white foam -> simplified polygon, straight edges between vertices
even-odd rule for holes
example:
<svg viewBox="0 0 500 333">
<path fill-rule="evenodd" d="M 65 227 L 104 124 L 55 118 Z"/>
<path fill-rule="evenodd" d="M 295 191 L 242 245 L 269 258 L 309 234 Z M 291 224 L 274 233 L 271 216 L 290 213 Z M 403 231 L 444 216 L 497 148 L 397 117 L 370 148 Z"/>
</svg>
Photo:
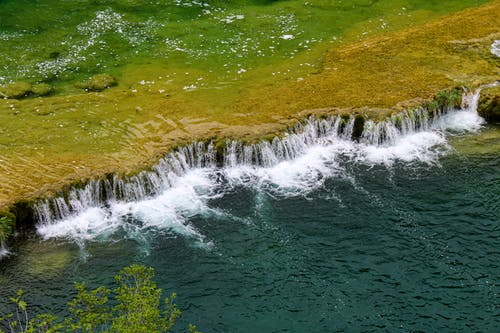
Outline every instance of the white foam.
<svg viewBox="0 0 500 333">
<path fill-rule="evenodd" d="M 420 132 L 406 135 L 397 139 L 395 143 L 387 146 L 367 145 L 362 145 L 358 148 L 356 161 L 369 164 L 382 164 L 387 166 L 391 166 L 397 161 L 411 162 L 418 161 L 424 163 L 434 163 L 439 156 L 441 151 L 436 149 L 440 145 L 445 145 L 446 141 L 443 134 L 436 132 Z"/>
<path fill-rule="evenodd" d="M 9 255 L 11 253 L 6 249 L 8 248 L 6 248 L 2 245 L 4 244 L 0 245 L 0 259 L 4 257 Z"/>
<path fill-rule="evenodd" d="M 174 180 L 173 186 L 154 198 L 143 200 L 127 202 L 111 202 L 108 207 L 92 207 L 68 217 L 55 222 L 43 223 L 38 226 L 37 231 L 44 239 L 57 238 L 64 238 L 74 240 L 79 242 L 106 238 L 118 232 L 125 232 L 129 238 L 133 238 L 138 233 L 146 233 L 150 231 L 164 230 L 192 238 L 202 242 L 204 238 L 194 227 L 189 224 L 188 219 L 195 215 L 201 214 L 209 210 L 206 204 L 206 200 L 212 197 L 209 190 L 215 186 L 209 178 L 209 170 L 199 168 L 192 170 L 185 175 Z"/>
<path fill-rule="evenodd" d="M 328 177 L 332 177 L 339 171 L 337 159 L 342 153 L 349 152 L 354 144 L 350 141 L 338 139 L 330 142 L 328 145 L 314 145 L 307 148 L 303 153 L 303 155 L 293 159 L 282 161 L 272 166 L 266 167 L 245 165 L 230 167 L 223 170 L 229 182 L 234 185 L 241 185 L 270 190 L 275 194 L 298 195 L 309 192 L 321 186 Z"/>
<path fill-rule="evenodd" d="M 478 115 L 477 111 L 480 95 L 480 89 L 473 94 L 464 94 L 461 109 L 448 112 L 437 119 L 434 126 L 441 130 L 455 132 L 475 132 L 479 130 L 486 121 Z M 495 84 L 484 86 L 487 87 L 494 86 L 498 83 L 493 83 Z"/>
<path fill-rule="evenodd" d="M 97 207 L 92 207 L 66 219 L 55 222 L 57 223 L 43 224 L 39 225 L 37 231 L 44 239 L 55 238 L 67 238 L 77 240 L 91 240 L 98 236 L 104 236 L 112 233 L 115 229 L 108 218 L 104 209 Z"/>
<path fill-rule="evenodd" d="M 344 169 L 340 160 L 348 159 L 354 162 L 371 165 L 379 164 L 391 167 L 396 161 L 411 162 L 419 162 L 429 164 L 435 163 L 441 154 L 447 150 L 446 140 L 444 134 L 438 131 L 427 131 L 408 134 L 397 139 L 394 143 L 383 145 L 356 143 L 350 140 L 336 137 L 325 138 L 323 145 L 318 144 L 307 148 L 301 157 L 280 162 L 273 166 L 265 167 L 245 165 L 227 168 L 223 171 L 229 182 L 233 184 L 253 187 L 270 191 L 274 194 L 289 195 L 302 195 L 321 187 L 326 179 L 344 174 Z"/>
<path fill-rule="evenodd" d="M 366 132 L 358 142 L 351 140 L 354 118 L 346 122 L 339 117 L 326 120 L 311 120 L 305 124 L 297 127 L 297 132 L 273 141 L 249 146 L 237 142 L 229 143 L 224 160 L 224 167 L 217 167 L 215 163 L 215 151 L 211 145 L 205 148 L 199 143 L 182 149 L 166 157 L 150 172 L 143 172 L 127 181 L 115 180 L 89 184 L 84 190 L 77 190 L 69 196 L 69 203 L 62 198 L 39 204 L 38 210 L 41 222 L 37 231 L 44 239 L 55 238 L 66 238 L 81 242 L 125 233 L 125 237 L 136 239 L 150 232 L 163 231 L 193 239 L 200 244 L 209 244 L 204 237 L 190 222 L 193 217 L 219 212 L 210 207 L 210 199 L 223 195 L 238 185 L 281 196 L 291 196 L 304 195 L 321 187 L 327 179 L 334 177 L 347 177 L 346 163 L 359 163 L 371 166 L 380 165 L 390 168 L 397 162 L 408 163 L 436 164 L 441 156 L 449 150 L 445 135 L 450 132 L 477 131 L 484 121 L 476 112 L 479 93 L 464 98 L 463 108 L 429 119 L 426 112 L 416 111 L 395 123 L 393 119 L 380 124 L 366 123 Z M 107 203 L 102 203 L 102 190 L 108 191 Z"/>
<path fill-rule="evenodd" d="M 498 57 L 500 57 L 500 40 L 495 40 L 493 44 L 491 46 L 491 53 Z"/>
<path fill-rule="evenodd" d="M 459 111 L 450 112 L 439 118 L 435 126 L 443 130 L 458 132 L 463 132 L 465 131 L 474 132 L 479 130 L 485 122 L 483 118 L 478 115 L 477 113 L 466 110 L 461 110 Z"/>
</svg>

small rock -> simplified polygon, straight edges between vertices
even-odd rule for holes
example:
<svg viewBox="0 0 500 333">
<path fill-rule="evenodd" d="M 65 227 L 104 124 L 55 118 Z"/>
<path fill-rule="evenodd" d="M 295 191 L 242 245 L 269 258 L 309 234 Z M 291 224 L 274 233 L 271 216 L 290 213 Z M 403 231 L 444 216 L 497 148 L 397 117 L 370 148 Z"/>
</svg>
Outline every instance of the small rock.
<svg viewBox="0 0 500 333">
<path fill-rule="evenodd" d="M 365 119 L 363 115 L 359 114 L 356 114 L 354 118 L 354 122 L 352 136 L 355 139 L 359 139 L 361 136 L 363 132 L 365 123 Z"/>
<path fill-rule="evenodd" d="M 116 80 L 113 76 L 106 74 L 99 74 L 94 76 L 93 76 L 88 80 L 87 81 L 75 84 L 76 87 L 84 89 L 88 91 L 102 91 L 106 89 L 117 85 L 117 81 Z"/>
<path fill-rule="evenodd" d="M 31 92 L 32 87 L 30 83 L 24 82 L 15 82 L 17 83 L 13 83 L 2 86 L 0 86 L 0 97 L 12 99 L 18 99 L 29 95 Z"/>
<path fill-rule="evenodd" d="M 89 81 L 89 84 L 88 89 L 94 91 L 101 91 L 107 88 L 117 85 L 115 78 L 110 75 L 104 74 L 94 75 Z"/>
</svg>

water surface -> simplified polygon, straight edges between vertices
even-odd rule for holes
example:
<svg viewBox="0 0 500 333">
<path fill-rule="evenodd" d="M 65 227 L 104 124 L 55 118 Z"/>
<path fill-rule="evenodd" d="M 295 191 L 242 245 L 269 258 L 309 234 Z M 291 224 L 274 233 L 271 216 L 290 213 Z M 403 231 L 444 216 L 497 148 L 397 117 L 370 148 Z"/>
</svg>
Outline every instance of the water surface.
<svg viewBox="0 0 500 333">
<path fill-rule="evenodd" d="M 424 1 L 371 1 L 367 0 L 345 1 L 322 0 L 318 1 L 195 1 L 185 0 L 135 1 L 131 0 L 67 1 L 43 0 L 3 0 L 0 4 L 0 84 L 15 81 L 48 82 L 56 86 L 59 92 L 75 91 L 72 84 L 97 73 L 111 73 L 128 84 L 157 79 L 147 67 L 154 68 L 153 72 L 167 71 L 168 79 L 188 90 L 217 86 L 223 88 L 226 81 L 260 79 L 270 76 L 282 78 L 299 77 L 318 70 L 321 65 L 320 54 L 333 44 L 346 40 L 356 40 L 371 34 L 395 30 L 484 3 L 484 0 L 449 0 L 444 3 Z"/>
</svg>

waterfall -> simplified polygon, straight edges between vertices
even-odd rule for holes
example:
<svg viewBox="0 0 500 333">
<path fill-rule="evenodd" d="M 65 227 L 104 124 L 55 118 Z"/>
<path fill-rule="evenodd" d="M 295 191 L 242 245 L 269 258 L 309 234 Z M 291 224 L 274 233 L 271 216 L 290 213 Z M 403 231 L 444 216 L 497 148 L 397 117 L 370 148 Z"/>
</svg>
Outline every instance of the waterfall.
<svg viewBox="0 0 500 333">
<path fill-rule="evenodd" d="M 76 188 L 71 190 L 63 196 L 43 200 L 34 205 L 36 216 L 39 222 L 46 223 L 66 218 L 73 214 L 89 208 L 104 205 L 110 202 L 123 201 L 137 201 L 147 197 L 157 195 L 172 186 L 174 178 L 184 175 L 189 170 L 194 168 L 215 167 L 216 163 L 216 151 L 211 143 L 207 145 L 201 142 L 197 142 L 180 148 L 164 157 L 148 171 L 143 171 L 133 176 L 121 178 L 115 175 L 110 178 L 99 179 L 90 181 L 82 188 Z"/>
<path fill-rule="evenodd" d="M 8 255 L 9 253 L 9 252 L 5 247 L 4 245 L 0 245 L 0 259 Z"/>
<path fill-rule="evenodd" d="M 490 50 L 492 54 L 496 56 L 496 57 L 500 57 L 500 40 L 495 40 L 491 46 Z"/>
<path fill-rule="evenodd" d="M 158 217 L 144 213 L 144 209 L 155 209 L 156 198 L 167 197 L 170 201 L 180 200 L 180 196 L 186 196 L 191 201 L 178 203 L 183 208 L 164 206 L 172 211 L 172 219 L 185 226 L 177 210 L 199 210 L 204 204 L 204 197 L 195 193 L 200 186 L 205 188 L 205 196 L 222 182 L 237 178 L 243 182 L 253 179 L 258 183 L 269 181 L 279 184 L 289 180 L 282 177 L 295 177 L 293 182 L 283 186 L 302 188 L 318 186 L 315 182 L 331 176 L 337 166 L 336 157 L 345 154 L 354 159 L 377 163 L 390 164 L 395 159 L 411 161 L 417 158 L 434 158 L 437 154 L 431 150 L 433 146 L 445 143 L 443 131 L 453 129 L 463 130 L 479 128 L 482 122 L 476 111 L 479 98 L 479 90 L 472 94 L 464 94 L 462 108 L 456 111 L 451 108 L 431 112 L 423 108 L 408 110 L 379 122 L 367 120 L 359 137 L 353 138 L 355 117 L 329 116 L 323 119 L 312 117 L 290 129 L 283 137 L 248 145 L 236 140 L 228 141 L 223 149 L 216 150 L 212 143 L 195 142 L 166 155 L 149 170 L 127 177 L 112 176 L 90 181 L 83 186 L 74 188 L 57 197 L 48 198 L 35 203 L 34 210 L 40 229 L 70 219 L 80 218 L 85 212 L 93 212 L 92 219 L 107 219 L 110 225 L 131 215 L 141 219 L 147 215 L 151 223 L 161 223 Z M 142 206 L 133 205 L 140 202 Z"/>
</svg>

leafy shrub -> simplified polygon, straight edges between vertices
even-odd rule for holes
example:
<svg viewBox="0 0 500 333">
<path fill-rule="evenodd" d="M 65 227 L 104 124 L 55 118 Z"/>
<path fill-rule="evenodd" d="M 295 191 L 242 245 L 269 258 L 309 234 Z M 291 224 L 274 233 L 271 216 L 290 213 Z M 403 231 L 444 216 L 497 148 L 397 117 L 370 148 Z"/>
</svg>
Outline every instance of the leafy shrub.
<svg viewBox="0 0 500 333">
<path fill-rule="evenodd" d="M 31 319 L 28 312 L 28 307 L 22 291 L 18 291 L 16 296 L 9 299 L 15 307 L 15 312 L 0 318 L 0 323 L 9 329 L 9 333 L 43 333 L 80 332 L 84 333 L 99 332 L 119 333 L 170 332 L 181 314 L 175 303 L 176 296 L 175 292 L 165 299 L 163 312 L 161 304 L 162 291 L 153 280 L 154 276 L 154 270 L 141 265 L 132 265 L 123 269 L 114 279 L 118 286 L 112 290 L 104 286 L 99 287 L 93 290 L 88 290 L 84 282 L 74 284 L 77 292 L 77 296 L 68 303 L 68 307 L 70 314 L 69 318 L 61 319 L 51 314 L 42 314 Z M 194 333 L 200 333 L 195 326 L 190 324 L 187 332 Z"/>
</svg>

